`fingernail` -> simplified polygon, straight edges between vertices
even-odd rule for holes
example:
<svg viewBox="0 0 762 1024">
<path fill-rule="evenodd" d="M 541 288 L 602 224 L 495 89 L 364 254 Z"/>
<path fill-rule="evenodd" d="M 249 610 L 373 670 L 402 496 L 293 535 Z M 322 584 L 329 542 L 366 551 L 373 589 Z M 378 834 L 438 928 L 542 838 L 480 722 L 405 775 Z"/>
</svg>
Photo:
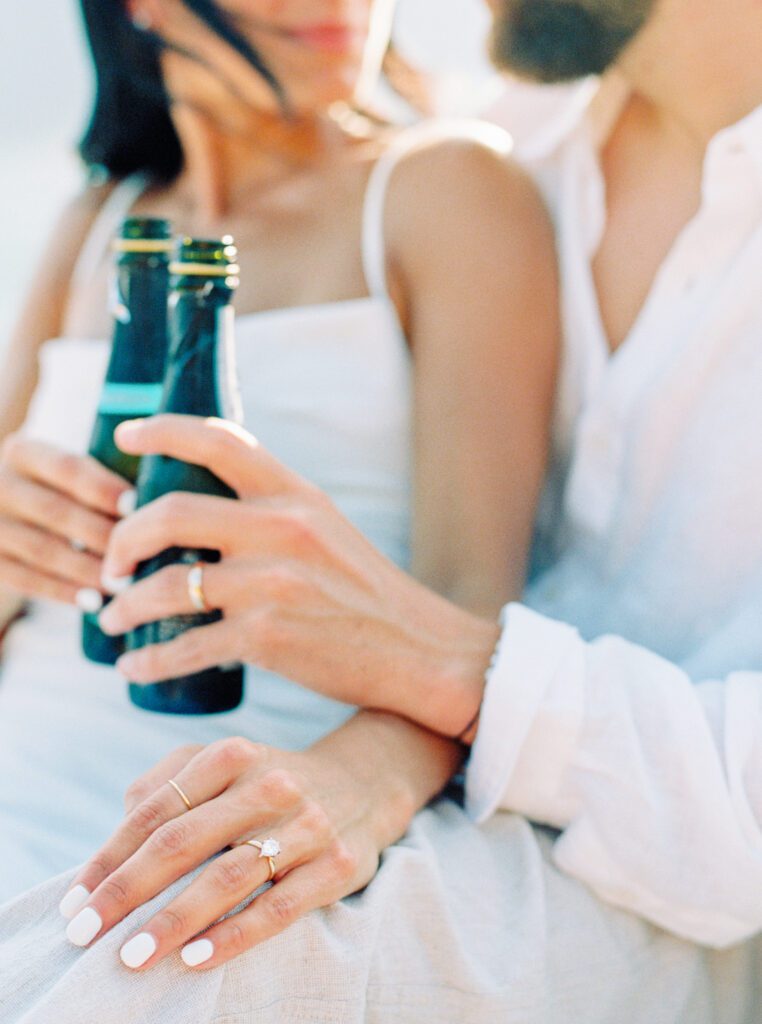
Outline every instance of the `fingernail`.
<svg viewBox="0 0 762 1024">
<path fill-rule="evenodd" d="M 97 590 L 93 588 L 83 588 L 77 591 L 75 599 L 76 603 L 80 610 L 88 614 L 96 614 L 102 609 L 104 602 L 103 595 Z"/>
<path fill-rule="evenodd" d="M 207 939 L 201 939 L 186 945 L 181 952 L 181 958 L 186 965 L 192 967 L 197 966 L 209 960 L 212 956 L 214 952 L 214 947 L 212 942 Z"/>
<path fill-rule="evenodd" d="M 139 433 L 140 424 L 140 420 L 130 420 L 122 422 L 116 429 L 115 434 L 117 441 L 130 440 Z"/>
<path fill-rule="evenodd" d="M 100 916 L 93 907 L 86 907 L 77 914 L 70 922 L 66 929 L 66 936 L 75 946 L 83 947 L 89 944 L 102 928 L 102 921 Z"/>
<path fill-rule="evenodd" d="M 118 659 L 115 666 L 118 672 L 128 678 L 132 673 L 133 660 L 129 654 L 123 656 Z"/>
<path fill-rule="evenodd" d="M 90 892 L 82 885 L 78 885 L 68 891 L 59 904 L 59 911 L 65 918 L 70 919 L 74 917 L 76 913 L 82 905 L 90 896 Z"/>
<path fill-rule="evenodd" d="M 144 932 L 136 935 L 120 948 L 120 957 L 125 966 L 135 969 L 142 966 L 153 954 L 156 950 L 157 944 L 153 936 Z"/>
<path fill-rule="evenodd" d="M 124 517 L 128 516 L 135 511 L 137 500 L 137 493 L 135 489 L 129 489 L 121 494 L 117 502 L 117 510 L 120 516 Z"/>
<path fill-rule="evenodd" d="M 132 576 L 123 576 L 119 577 L 106 574 L 102 574 L 101 580 L 104 590 L 111 595 L 116 595 L 125 591 L 132 583 Z"/>
</svg>

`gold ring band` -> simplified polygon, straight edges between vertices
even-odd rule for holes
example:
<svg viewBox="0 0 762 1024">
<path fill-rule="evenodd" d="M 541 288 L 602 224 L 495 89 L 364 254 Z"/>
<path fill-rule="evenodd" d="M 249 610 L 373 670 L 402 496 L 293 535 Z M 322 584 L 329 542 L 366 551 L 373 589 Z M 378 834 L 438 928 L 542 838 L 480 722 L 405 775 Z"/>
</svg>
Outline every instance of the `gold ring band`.
<svg viewBox="0 0 762 1024">
<path fill-rule="evenodd" d="M 189 569 L 187 580 L 188 593 L 191 604 L 196 611 L 202 613 L 207 613 L 211 610 L 206 600 L 203 585 L 203 576 L 205 565 L 201 562 L 197 562 Z"/>
<path fill-rule="evenodd" d="M 176 782 L 172 778 L 168 782 L 176 791 L 183 801 L 189 811 L 193 809 L 192 805 L 187 796 Z"/>
</svg>

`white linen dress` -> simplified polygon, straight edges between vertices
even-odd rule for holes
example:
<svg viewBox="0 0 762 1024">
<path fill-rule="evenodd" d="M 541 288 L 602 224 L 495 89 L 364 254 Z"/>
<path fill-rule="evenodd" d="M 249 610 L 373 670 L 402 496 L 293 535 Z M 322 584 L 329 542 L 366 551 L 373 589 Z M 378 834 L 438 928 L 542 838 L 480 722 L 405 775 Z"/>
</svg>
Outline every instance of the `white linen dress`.
<svg viewBox="0 0 762 1024">
<path fill-rule="evenodd" d="M 496 1021 L 505 1024 L 751 1024 L 756 1018 L 755 948 L 751 945 L 720 953 L 701 949 L 603 902 L 552 864 L 553 833 L 502 811 L 477 828 L 456 801 L 442 798 L 417 816 L 406 836 L 385 853 L 377 876 L 363 892 L 304 919 L 271 941 L 210 972 L 193 973 L 174 954 L 148 973 L 135 975 L 119 962 L 119 946 L 194 876 L 185 877 L 84 951 L 68 943 L 57 907 L 77 868 L 119 822 L 123 791 L 133 778 L 179 744 L 239 733 L 286 748 L 302 746 L 342 721 L 351 711 L 262 672 L 248 672 L 246 704 L 234 713 L 202 719 L 150 715 L 129 705 L 123 684 L 111 670 L 88 665 L 77 653 L 77 613 L 40 604 L 11 634 L 0 686 L 0 891 L 9 899 L 0 910 L 0 1020 L 5 1024 L 312 1024 L 479 1024 Z M 402 566 L 407 560 L 410 464 L 410 368 L 407 348 L 385 288 L 381 212 L 394 154 L 380 163 L 370 183 L 362 243 L 370 298 L 239 318 L 238 351 L 248 426 L 275 455 L 324 488 L 372 541 Z M 43 353 L 43 380 L 29 429 L 83 448 L 105 360 L 105 345 L 69 339 L 50 344 Z M 87 249 L 98 252 L 133 198 L 128 185 L 111 202 Z"/>
</svg>

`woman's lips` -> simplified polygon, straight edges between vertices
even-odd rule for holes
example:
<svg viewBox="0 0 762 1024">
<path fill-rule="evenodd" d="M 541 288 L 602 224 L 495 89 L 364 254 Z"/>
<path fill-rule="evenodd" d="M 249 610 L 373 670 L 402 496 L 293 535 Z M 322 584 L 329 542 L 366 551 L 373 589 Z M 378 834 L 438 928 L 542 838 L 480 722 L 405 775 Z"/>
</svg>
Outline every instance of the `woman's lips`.
<svg viewBox="0 0 762 1024">
<path fill-rule="evenodd" d="M 300 43 L 314 49 L 332 53 L 343 53 L 357 49 L 360 34 L 356 28 L 342 24 L 331 24 L 327 23 L 290 30 L 288 34 Z"/>
</svg>

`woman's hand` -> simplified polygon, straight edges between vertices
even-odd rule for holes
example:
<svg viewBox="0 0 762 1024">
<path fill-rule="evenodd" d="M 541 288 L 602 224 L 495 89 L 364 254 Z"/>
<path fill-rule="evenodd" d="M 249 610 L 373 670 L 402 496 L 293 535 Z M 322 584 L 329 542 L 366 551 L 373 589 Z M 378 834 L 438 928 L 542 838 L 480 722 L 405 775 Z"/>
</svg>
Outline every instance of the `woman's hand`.
<svg viewBox="0 0 762 1024">
<path fill-rule="evenodd" d="M 125 481 L 102 466 L 94 459 L 64 452 L 44 443 L 26 439 L 16 433 L 5 440 L 0 458 L 0 585 L 26 597 L 42 597 L 76 604 L 77 594 L 84 588 L 101 589 L 102 558 L 119 511 L 120 502 L 131 488 Z"/>
<path fill-rule="evenodd" d="M 153 502 L 116 526 L 109 545 L 104 570 L 112 577 L 129 576 L 140 562 L 171 546 L 218 549 L 223 561 L 204 570 L 204 595 L 209 606 L 223 611 L 222 621 L 193 630 L 167 643 L 128 653 L 117 665 L 133 682 L 148 683 L 234 660 L 256 664 L 339 700 L 401 714 L 444 735 L 457 736 L 473 718 L 482 698 L 485 672 L 500 631 L 497 626 L 461 610 L 418 583 L 379 553 L 339 512 L 324 494 L 282 466 L 247 433 L 221 421 L 166 416 L 121 426 L 115 435 L 122 449 L 136 454 L 161 453 L 208 467 L 238 494 L 241 501 L 176 493 Z M 143 623 L 192 612 L 187 566 L 170 566 L 127 589 L 100 615 L 101 626 L 107 633 L 121 634 Z"/>
<path fill-rule="evenodd" d="M 123 945 L 120 954 L 126 966 L 150 968 L 178 948 L 187 966 L 213 969 L 276 934 L 308 912 L 333 903 L 365 886 L 376 873 L 380 852 L 403 834 L 416 810 L 431 797 L 457 763 L 452 752 L 423 751 L 420 739 L 403 734 L 414 727 L 380 715 L 377 721 L 361 715 L 304 753 L 287 753 L 237 737 L 177 750 L 131 786 L 126 799 L 127 815 L 117 831 L 78 874 L 60 909 L 70 920 L 66 936 L 80 947 L 103 935 L 136 908 L 221 851 L 184 890 Z M 282 852 L 275 857 L 273 885 L 241 911 L 221 923 L 216 922 L 269 880 L 268 859 L 245 841 L 277 839 Z M 437 767 L 410 765 L 414 750 Z M 167 780 L 173 779 L 190 801 L 191 811 Z M 430 744 L 444 743 L 432 736 Z"/>
</svg>

